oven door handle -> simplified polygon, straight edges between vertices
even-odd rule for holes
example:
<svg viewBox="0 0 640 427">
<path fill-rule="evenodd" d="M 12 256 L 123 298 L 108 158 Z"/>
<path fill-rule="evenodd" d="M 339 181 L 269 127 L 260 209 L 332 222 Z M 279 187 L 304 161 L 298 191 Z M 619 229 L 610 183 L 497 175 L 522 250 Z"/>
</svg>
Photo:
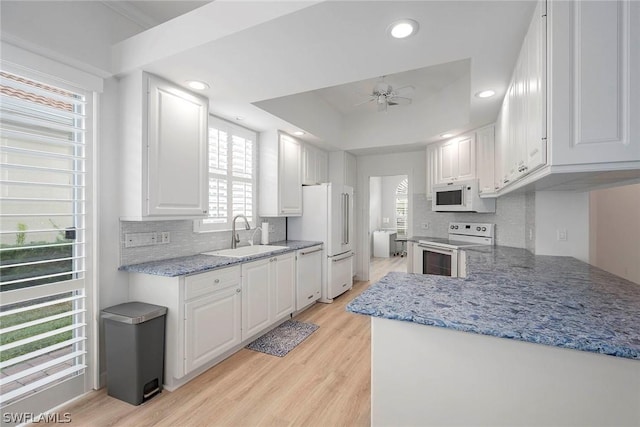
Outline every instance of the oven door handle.
<svg viewBox="0 0 640 427">
<path fill-rule="evenodd" d="M 424 251 L 425 250 L 429 251 L 446 255 L 450 255 L 451 254 L 455 251 L 457 251 L 457 249 L 448 248 L 444 248 L 419 244 L 418 243 L 418 247 Z"/>
</svg>

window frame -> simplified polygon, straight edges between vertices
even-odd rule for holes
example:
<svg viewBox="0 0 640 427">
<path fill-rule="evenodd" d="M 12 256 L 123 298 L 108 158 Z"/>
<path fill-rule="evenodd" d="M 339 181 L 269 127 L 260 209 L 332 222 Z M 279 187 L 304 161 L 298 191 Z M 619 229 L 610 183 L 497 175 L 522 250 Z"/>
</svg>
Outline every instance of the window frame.
<svg viewBox="0 0 640 427">
<path fill-rule="evenodd" d="M 227 149 L 227 170 L 226 174 L 211 173 L 209 165 L 209 158 L 207 161 L 207 189 L 209 188 L 210 180 L 214 177 L 218 178 L 225 177 L 227 184 L 227 217 L 225 222 L 215 223 L 211 223 L 205 222 L 208 218 L 194 220 L 194 232 L 201 233 L 228 231 L 232 230 L 233 210 L 232 191 L 234 182 L 251 183 L 252 189 L 252 214 L 249 222 L 251 227 L 255 228 L 259 222 L 257 204 L 258 167 L 257 156 L 258 145 L 257 141 L 258 137 L 258 132 L 231 122 L 213 115 L 209 115 L 208 132 L 214 129 L 226 132 L 228 136 L 228 141 L 230 145 L 234 135 L 251 141 L 252 147 L 252 174 L 251 178 L 247 178 L 233 177 L 232 173 L 233 161 L 233 150 L 231 146 Z M 210 149 L 210 143 L 208 139 L 208 154 Z M 207 200 L 207 206 L 209 207 L 209 200 Z"/>
</svg>

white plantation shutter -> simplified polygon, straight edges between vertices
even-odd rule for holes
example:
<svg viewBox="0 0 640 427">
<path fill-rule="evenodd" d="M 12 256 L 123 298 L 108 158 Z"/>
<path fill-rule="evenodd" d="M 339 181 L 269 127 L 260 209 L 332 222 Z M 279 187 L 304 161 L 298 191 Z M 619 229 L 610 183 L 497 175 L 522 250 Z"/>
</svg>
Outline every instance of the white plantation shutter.
<svg viewBox="0 0 640 427">
<path fill-rule="evenodd" d="M 251 225 L 255 226 L 255 211 L 256 153 L 255 153 L 257 133 L 217 118 L 210 115 L 209 126 L 209 213 L 206 219 L 196 221 L 194 227 L 196 231 L 204 231 L 227 230 L 231 229 L 231 221 L 235 215 L 242 214 L 247 217 Z"/>
<path fill-rule="evenodd" d="M 55 386 L 71 380 L 78 382 L 85 370 L 86 338 L 86 308 L 85 293 L 87 238 L 87 131 L 90 112 L 89 94 L 76 93 L 0 71 L 0 298 L 0 369 L 1 403 L 3 408 L 39 393 L 57 394 Z"/>
<path fill-rule="evenodd" d="M 403 179 L 405 180 L 401 181 L 396 190 L 396 228 L 398 237 L 407 237 L 407 225 L 408 203 L 408 179 Z"/>
</svg>

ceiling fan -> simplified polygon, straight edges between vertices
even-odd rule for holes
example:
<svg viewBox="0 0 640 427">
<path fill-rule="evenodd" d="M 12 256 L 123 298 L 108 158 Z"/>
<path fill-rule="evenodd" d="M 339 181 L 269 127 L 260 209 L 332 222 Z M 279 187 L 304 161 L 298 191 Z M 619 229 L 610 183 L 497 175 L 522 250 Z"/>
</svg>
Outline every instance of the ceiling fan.
<svg viewBox="0 0 640 427">
<path fill-rule="evenodd" d="M 389 84 L 384 81 L 384 76 L 382 76 L 379 81 L 372 90 L 372 93 L 367 95 L 370 98 L 355 105 L 358 106 L 366 104 L 371 102 L 375 102 L 377 106 L 377 110 L 380 112 L 386 112 L 389 106 L 404 105 L 411 105 L 412 99 L 404 95 L 408 95 L 414 90 L 414 86 L 405 86 L 395 89 Z"/>
</svg>

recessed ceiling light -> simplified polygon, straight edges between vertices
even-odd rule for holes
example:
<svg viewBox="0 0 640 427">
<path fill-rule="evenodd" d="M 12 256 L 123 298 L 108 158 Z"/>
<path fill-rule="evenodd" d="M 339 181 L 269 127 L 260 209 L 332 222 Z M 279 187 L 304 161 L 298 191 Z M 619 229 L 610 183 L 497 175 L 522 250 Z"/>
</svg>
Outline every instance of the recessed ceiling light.
<svg viewBox="0 0 640 427">
<path fill-rule="evenodd" d="M 295 130 L 294 135 L 300 136 L 305 135 L 305 132 L 303 131 L 296 131 Z"/>
<path fill-rule="evenodd" d="M 476 97 L 481 98 L 485 98 L 492 97 L 494 94 L 495 96 L 495 91 L 491 90 L 483 90 L 485 91 L 481 91 L 475 94 Z"/>
<path fill-rule="evenodd" d="M 392 37 L 400 39 L 408 37 L 414 34 L 418 31 L 419 25 L 417 22 L 411 19 L 402 19 L 394 22 L 388 27 L 388 32 Z"/>
<path fill-rule="evenodd" d="M 449 138 L 455 135 L 451 134 L 452 133 L 445 133 L 440 135 L 442 138 Z"/>
<path fill-rule="evenodd" d="M 210 87 L 207 83 L 200 81 L 192 80 L 186 82 L 189 87 L 196 90 L 204 90 Z"/>
</svg>

